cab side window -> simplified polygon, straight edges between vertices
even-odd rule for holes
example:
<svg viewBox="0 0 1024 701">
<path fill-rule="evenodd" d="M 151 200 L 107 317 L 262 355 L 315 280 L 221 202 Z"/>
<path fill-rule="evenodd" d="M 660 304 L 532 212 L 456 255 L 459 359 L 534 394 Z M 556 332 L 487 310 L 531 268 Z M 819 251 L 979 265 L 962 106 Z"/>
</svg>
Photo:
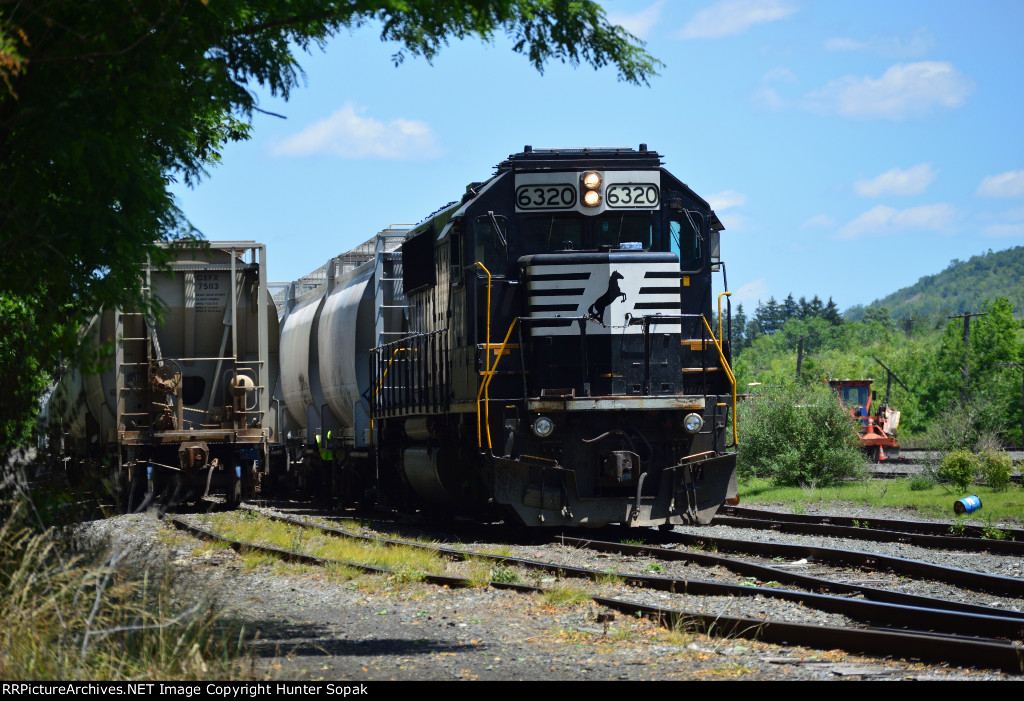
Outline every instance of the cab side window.
<svg viewBox="0 0 1024 701">
<path fill-rule="evenodd" d="M 493 274 L 499 275 L 504 274 L 507 261 L 508 221 L 504 216 L 496 216 L 481 215 L 473 220 L 473 233 L 475 249 L 475 262 L 481 262 Z"/>
<path fill-rule="evenodd" d="M 669 221 L 669 229 L 671 240 L 672 250 L 678 253 L 680 260 L 680 268 L 684 271 L 696 272 L 702 268 L 704 251 L 703 238 L 701 231 L 703 219 L 699 213 L 689 212 L 674 213 Z"/>
</svg>

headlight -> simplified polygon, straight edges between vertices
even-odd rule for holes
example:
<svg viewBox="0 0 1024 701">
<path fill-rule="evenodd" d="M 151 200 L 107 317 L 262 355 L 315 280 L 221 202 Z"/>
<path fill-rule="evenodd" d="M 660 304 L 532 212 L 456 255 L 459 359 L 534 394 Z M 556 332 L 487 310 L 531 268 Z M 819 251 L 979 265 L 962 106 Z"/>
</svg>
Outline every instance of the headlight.
<svg viewBox="0 0 1024 701">
<path fill-rule="evenodd" d="M 550 418 L 543 416 L 538 416 L 534 421 L 532 425 L 532 429 L 536 436 L 543 438 L 550 436 L 553 432 L 555 427 L 554 423 Z"/>
<path fill-rule="evenodd" d="M 684 417 L 683 422 L 683 426 L 688 433 L 696 433 L 701 430 L 704 424 L 703 418 L 699 414 L 691 413 Z"/>
<path fill-rule="evenodd" d="M 595 207 L 601 202 L 601 196 L 596 190 L 588 190 L 583 195 L 583 205 L 590 207 Z"/>
<path fill-rule="evenodd" d="M 582 182 L 585 188 L 591 189 L 595 189 L 601 185 L 601 175 L 597 172 L 588 172 L 583 175 Z"/>
</svg>

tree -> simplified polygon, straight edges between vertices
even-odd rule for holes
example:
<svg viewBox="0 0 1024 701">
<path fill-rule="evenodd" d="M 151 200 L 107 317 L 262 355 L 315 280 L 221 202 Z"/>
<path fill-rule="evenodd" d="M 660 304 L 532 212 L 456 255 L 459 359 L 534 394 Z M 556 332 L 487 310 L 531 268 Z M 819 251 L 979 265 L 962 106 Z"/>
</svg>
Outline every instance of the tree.
<svg viewBox="0 0 1024 701">
<path fill-rule="evenodd" d="M 376 22 L 383 40 L 397 42 L 396 64 L 409 55 L 431 58 L 449 41 L 474 36 L 489 42 L 497 32 L 506 33 L 539 71 L 549 61 L 617 67 L 621 80 L 644 85 L 659 65 L 626 30 L 609 24 L 600 6 L 592 0 L 467 0 L 457 4 L 430 0 L 192 0 L 141 2 L 137 0 L 27 0 L 0 4 L 0 305 L 21 310 L 3 320 L 15 336 L 35 340 L 17 351 L 8 343 L 0 348 L 0 376 L 21 378 L 53 366 L 59 354 L 71 352 L 79 323 L 102 306 L 146 301 L 135 272 L 147 256 L 159 263 L 163 254 L 157 244 L 194 234 L 169 192 L 168 183 L 179 178 L 191 185 L 203 177 L 227 143 L 248 138 L 253 113 L 259 110 L 251 86 L 258 85 L 286 99 L 302 74 L 294 52 L 323 46 L 336 33 Z M 31 415 L 33 403 L 3 404 L 1 422 Z M 45 344 L 32 330 L 47 329 Z M 0 443 L 0 451 L 9 449 L 8 433 Z"/>
</svg>

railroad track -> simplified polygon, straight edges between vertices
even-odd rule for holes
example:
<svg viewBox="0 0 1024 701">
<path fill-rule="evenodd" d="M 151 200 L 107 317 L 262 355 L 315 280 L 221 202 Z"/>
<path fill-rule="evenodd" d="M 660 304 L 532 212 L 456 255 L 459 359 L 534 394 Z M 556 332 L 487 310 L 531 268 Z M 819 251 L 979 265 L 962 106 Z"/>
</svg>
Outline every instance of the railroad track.
<svg viewBox="0 0 1024 701">
<path fill-rule="evenodd" d="M 631 615 L 640 614 L 664 623 L 728 636 L 755 638 L 767 642 L 792 644 L 883 656 L 895 655 L 913 659 L 940 661 L 1021 673 L 1024 650 L 1017 641 L 1024 639 L 1024 614 L 985 607 L 948 605 L 938 609 L 934 600 L 914 600 L 904 595 L 902 602 L 849 598 L 874 594 L 865 588 L 854 589 L 836 582 L 789 580 L 796 586 L 828 590 L 832 593 L 730 584 L 675 577 L 606 571 L 532 559 L 485 553 L 360 534 L 340 528 L 319 525 L 290 517 L 276 516 L 281 520 L 336 537 L 431 550 L 453 560 L 472 558 L 515 567 L 592 580 L 615 578 L 620 596 L 592 596 L 597 603 Z M 640 589 L 666 592 L 682 600 L 692 595 L 726 597 L 757 596 L 789 601 L 836 613 L 859 623 L 827 626 L 708 613 L 649 603 L 621 596 Z M 219 539 L 236 549 L 270 552 L 281 558 L 319 564 L 330 562 L 301 552 L 228 539 L 176 517 L 170 522 L 200 538 Z M 571 547 L 640 548 L 647 557 L 676 558 L 683 553 L 657 548 L 565 539 L 560 542 Z M 448 587 L 469 586 L 470 581 L 445 575 L 427 575 L 426 581 Z M 524 592 L 541 591 L 540 587 L 508 582 L 492 582 L 490 586 Z M 387 573 L 380 568 L 354 563 L 342 563 L 365 571 Z M 771 571 L 777 582 L 784 572 Z"/>
<path fill-rule="evenodd" d="M 780 532 L 815 535 L 881 542 L 900 542 L 922 547 L 973 552 L 984 551 L 994 553 L 1024 555 L 1024 529 L 998 529 L 1001 538 L 986 537 L 992 530 L 970 525 L 956 526 L 963 534 L 952 535 L 950 524 L 945 523 L 898 520 L 791 514 L 740 507 L 724 506 L 714 520 L 714 524 L 739 528 L 767 529 Z"/>
</svg>

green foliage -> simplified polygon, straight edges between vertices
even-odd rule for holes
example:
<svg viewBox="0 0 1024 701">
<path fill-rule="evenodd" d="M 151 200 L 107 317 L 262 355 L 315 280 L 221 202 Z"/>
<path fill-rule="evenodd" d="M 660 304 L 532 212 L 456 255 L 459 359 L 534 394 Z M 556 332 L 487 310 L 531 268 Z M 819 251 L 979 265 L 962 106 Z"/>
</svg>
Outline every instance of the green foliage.
<svg viewBox="0 0 1024 701">
<path fill-rule="evenodd" d="M 806 386 L 787 384 L 748 401 L 740 406 L 740 439 L 738 464 L 741 475 L 768 478 L 778 485 L 825 485 L 859 475 L 864 463 L 855 426 L 828 388 L 817 384 Z"/>
<path fill-rule="evenodd" d="M 1012 459 L 1005 452 L 987 449 L 980 453 L 979 458 L 980 474 L 986 485 L 996 491 L 1003 491 L 1007 489 L 1010 483 L 1013 467 Z"/>
<path fill-rule="evenodd" d="M 623 81 L 645 84 L 660 65 L 629 32 L 610 24 L 600 6 L 591 0 L 472 0 L 448 4 L 433 0 L 188 0 L 142 3 L 131 0 L 55 0 L 46 3 L 0 2 L 0 302 L 4 306 L 0 368 L 5 390 L 18 386 L 0 405 L 4 449 L 21 439 L 44 376 L 75 351 L 76 329 L 102 307 L 147 304 L 136 270 L 148 258 L 159 265 L 167 255 L 157 244 L 196 234 L 175 204 L 168 185 L 178 179 L 193 185 L 218 161 L 226 144 L 248 138 L 260 88 L 286 99 L 302 77 L 295 52 L 325 46 L 330 37 L 373 23 L 384 41 L 396 42 L 396 64 L 409 55 L 431 58 L 451 40 L 505 34 L 539 71 L 548 61 L 615 67 Z"/>
<path fill-rule="evenodd" d="M 970 451 L 960 449 L 949 452 L 942 458 L 939 469 L 939 478 L 951 484 L 961 493 L 965 492 L 977 475 L 979 470 L 978 460 Z"/>
<path fill-rule="evenodd" d="M 1001 298 L 980 307 L 985 316 L 972 317 L 967 351 L 968 369 L 967 402 L 961 405 L 962 365 L 965 357 L 962 319 L 944 320 L 940 328 L 918 328 L 911 339 L 887 323 L 882 308 L 873 308 L 864 321 L 833 325 L 822 318 L 791 319 L 773 334 L 758 335 L 734 357 L 733 366 L 741 392 L 756 381 L 763 387 L 791 382 L 797 372 L 797 351 L 802 337 L 804 353 L 799 381 L 811 383 L 831 378 L 875 378 L 876 403 L 886 401 L 886 371 L 874 360 L 874 356 L 893 369 L 906 388 L 894 380 L 891 385 L 890 405 L 901 412 L 900 431 L 912 435 L 928 434 L 924 444 L 942 450 L 1021 442 L 1021 363 L 1024 356 L 1024 337 L 1008 300 Z"/>
</svg>

